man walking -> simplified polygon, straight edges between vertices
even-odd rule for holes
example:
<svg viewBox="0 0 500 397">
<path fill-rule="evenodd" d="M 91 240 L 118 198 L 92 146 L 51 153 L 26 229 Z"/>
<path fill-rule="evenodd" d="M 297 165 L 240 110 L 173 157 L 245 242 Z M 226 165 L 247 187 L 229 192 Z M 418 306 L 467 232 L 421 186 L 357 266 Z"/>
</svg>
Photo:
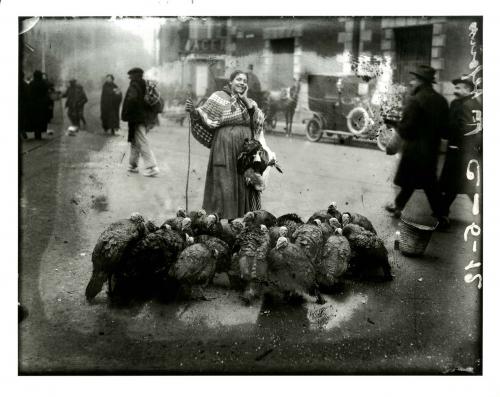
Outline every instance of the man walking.
<svg viewBox="0 0 500 397">
<path fill-rule="evenodd" d="M 80 128 L 80 121 L 82 121 L 86 124 L 83 117 L 84 107 L 88 100 L 85 92 L 82 86 L 77 83 L 76 79 L 70 79 L 69 86 L 63 96 L 67 98 L 65 106 L 68 110 L 68 116 L 70 120 L 73 127 Z"/>
<path fill-rule="evenodd" d="M 444 97 L 433 89 L 435 70 L 429 66 L 418 66 L 416 71 L 410 72 L 414 77 L 411 81 L 412 92 L 404 108 L 402 119 L 397 128 L 398 133 L 404 141 L 402 148 L 401 158 L 395 178 L 394 183 L 402 188 L 400 192 L 396 197 L 394 204 L 386 205 L 386 210 L 392 213 L 394 217 L 399 218 L 403 209 L 409 200 L 415 189 L 423 189 L 425 193 L 433 211 L 433 216 L 437 217 L 440 223 L 440 229 L 448 226 L 449 222 L 444 211 L 436 173 L 441 137 L 446 134 L 448 121 L 448 105 Z"/>
<path fill-rule="evenodd" d="M 146 93 L 146 83 L 143 77 L 143 69 L 135 67 L 128 72 L 130 84 L 125 96 L 122 109 L 122 120 L 128 122 L 128 140 L 131 146 L 128 171 L 134 173 L 138 173 L 138 162 L 141 155 L 146 169 L 143 175 L 149 177 L 153 177 L 159 174 L 159 169 L 147 138 L 147 131 L 155 125 L 156 115 L 152 113 L 145 102 L 144 98 Z"/>
<path fill-rule="evenodd" d="M 474 120 L 474 116 L 481 114 L 482 107 L 479 101 L 473 97 L 474 83 L 468 79 L 457 78 L 451 82 L 454 84 L 454 95 L 456 98 L 450 103 L 450 113 L 448 141 L 446 158 L 440 180 L 440 186 L 443 193 L 443 203 L 445 215 L 448 215 L 450 207 L 458 194 L 467 194 L 472 202 L 476 191 L 476 185 L 466 178 L 467 167 L 470 160 L 477 160 L 481 159 L 482 133 L 482 129 L 476 129 L 478 122 Z"/>
</svg>

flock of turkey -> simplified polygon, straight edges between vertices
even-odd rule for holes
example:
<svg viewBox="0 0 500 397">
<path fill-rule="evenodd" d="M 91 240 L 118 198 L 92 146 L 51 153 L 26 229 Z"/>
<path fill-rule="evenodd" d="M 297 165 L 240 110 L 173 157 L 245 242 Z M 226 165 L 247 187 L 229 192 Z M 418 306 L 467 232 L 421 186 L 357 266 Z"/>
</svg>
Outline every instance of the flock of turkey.
<svg viewBox="0 0 500 397">
<path fill-rule="evenodd" d="M 163 300 L 204 298 L 203 288 L 212 283 L 216 273 L 226 273 L 232 288 L 242 291 L 242 299 L 248 304 L 263 294 L 271 294 L 287 300 L 298 297 L 308 295 L 316 298 L 317 303 L 325 303 L 320 292 L 334 291 L 346 275 L 363 276 L 381 270 L 383 280 L 391 280 L 392 276 L 386 248 L 369 220 L 360 214 L 338 211 L 334 202 L 326 210 L 317 211 L 305 222 L 296 214 L 290 213 L 277 217 L 264 210 L 254 211 L 230 222 L 223 222 L 214 214 L 208 214 L 203 210 L 188 212 L 179 209 L 175 217 L 167 220 L 159 227 L 136 212 L 128 218 L 112 223 L 100 236 L 92 254 L 93 272 L 85 292 L 87 300 L 91 301 L 100 292 L 107 280 L 109 294 L 112 299 L 127 300 L 140 298 L 149 299 L 154 298 Z"/>
</svg>

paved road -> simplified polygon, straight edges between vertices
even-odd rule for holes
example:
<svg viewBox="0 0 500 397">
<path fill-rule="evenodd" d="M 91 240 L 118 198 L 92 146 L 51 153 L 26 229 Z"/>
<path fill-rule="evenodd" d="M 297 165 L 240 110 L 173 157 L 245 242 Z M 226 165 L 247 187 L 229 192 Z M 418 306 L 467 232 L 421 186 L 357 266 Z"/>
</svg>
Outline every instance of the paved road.
<svg viewBox="0 0 500 397">
<path fill-rule="evenodd" d="M 466 198 L 459 197 L 452 209 L 455 223 L 448 233 L 435 233 L 424 258 L 406 258 L 393 250 L 393 236 L 399 225 L 384 213 L 382 206 L 393 197 L 395 191 L 390 182 L 396 160 L 375 149 L 338 145 L 327 142 L 314 143 L 270 134 L 268 141 L 285 169 L 285 174 L 272 173 L 263 200 L 264 207 L 277 215 L 293 211 L 304 217 L 334 201 L 343 209 L 362 213 L 370 218 L 389 249 L 395 277 L 392 283 L 358 282 L 348 281 L 342 292 L 326 297 L 327 303 L 321 306 L 309 301 L 295 308 L 262 301 L 250 307 L 242 306 L 235 291 L 229 291 L 225 277 L 217 278 L 216 285 L 208 291 L 209 302 L 148 303 L 128 308 L 111 308 L 103 291 L 92 306 L 86 303 L 83 292 L 91 272 L 91 253 L 98 235 L 109 223 L 137 211 L 159 222 L 185 205 L 188 129 L 164 121 L 162 127 L 151 133 L 150 138 L 162 172 L 160 176 L 152 179 L 126 173 L 128 153 L 125 134 L 114 137 L 104 136 L 95 123 L 74 137 L 61 134 L 61 124 L 53 125 L 56 132 L 51 142 L 22 155 L 20 297 L 30 314 L 20 325 L 20 372 L 25 373 L 129 373 L 133 372 L 172 373 L 440 373 L 452 371 L 479 372 L 481 368 L 480 294 L 474 283 L 464 283 L 464 277 L 472 242 L 463 243 L 464 228 L 471 222 L 470 205 Z M 208 150 L 192 141 L 189 199 L 190 209 L 201 206 Z M 417 193 L 408 206 L 412 216 L 424 216 L 430 212 L 427 202 Z"/>
</svg>

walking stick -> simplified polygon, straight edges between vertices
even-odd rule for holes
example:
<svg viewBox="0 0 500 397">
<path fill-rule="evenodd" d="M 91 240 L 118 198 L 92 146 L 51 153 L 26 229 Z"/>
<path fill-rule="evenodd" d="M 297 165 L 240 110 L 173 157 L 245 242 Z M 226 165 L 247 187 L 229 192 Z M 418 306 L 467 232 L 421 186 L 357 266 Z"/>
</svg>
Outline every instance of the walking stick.
<svg viewBox="0 0 500 397">
<path fill-rule="evenodd" d="M 188 192 L 189 186 L 190 166 L 191 145 L 190 143 L 191 141 L 191 136 L 192 130 L 191 119 L 189 115 L 188 117 L 189 128 L 188 139 L 188 165 L 187 169 L 186 188 L 185 192 L 186 208 L 186 214 L 188 211 Z"/>
</svg>

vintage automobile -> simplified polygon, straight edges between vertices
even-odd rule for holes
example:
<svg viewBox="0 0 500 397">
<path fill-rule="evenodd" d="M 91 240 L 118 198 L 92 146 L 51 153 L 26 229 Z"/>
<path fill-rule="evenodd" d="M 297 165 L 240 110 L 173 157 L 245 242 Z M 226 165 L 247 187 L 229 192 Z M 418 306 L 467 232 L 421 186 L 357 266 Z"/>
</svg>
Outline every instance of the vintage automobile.
<svg viewBox="0 0 500 397">
<path fill-rule="evenodd" d="M 395 132 L 394 128 L 387 125 L 386 120 L 397 120 L 400 105 L 388 107 L 383 102 L 376 106 L 370 102 L 375 88 L 376 80 L 365 81 L 358 76 L 343 76 L 317 75 L 309 74 L 308 79 L 308 101 L 309 109 L 313 112 L 313 116 L 307 121 L 306 130 L 307 138 L 311 141 L 316 142 L 320 140 L 324 133 L 328 136 L 337 136 L 341 142 L 350 141 L 354 139 L 361 139 L 376 140 L 378 146 L 381 150 L 385 150 L 387 144 Z"/>
</svg>

